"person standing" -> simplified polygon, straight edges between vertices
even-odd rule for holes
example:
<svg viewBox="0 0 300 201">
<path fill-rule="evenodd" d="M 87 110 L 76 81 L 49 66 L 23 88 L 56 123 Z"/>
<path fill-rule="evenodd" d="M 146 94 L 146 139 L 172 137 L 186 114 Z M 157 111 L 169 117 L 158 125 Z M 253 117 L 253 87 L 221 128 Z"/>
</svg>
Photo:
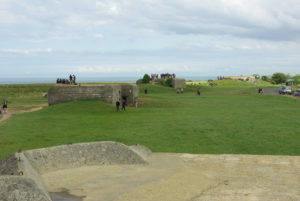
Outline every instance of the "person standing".
<svg viewBox="0 0 300 201">
<path fill-rule="evenodd" d="M 6 113 L 6 111 L 8 107 L 8 101 L 7 100 L 3 100 L 3 106 L 2 104 L 3 113 Z"/>
<path fill-rule="evenodd" d="M 69 76 L 69 80 L 72 85 L 73 78 L 71 74 Z"/>
<path fill-rule="evenodd" d="M 197 88 L 197 95 L 200 96 L 200 88 Z"/>
<path fill-rule="evenodd" d="M 73 73 L 73 84 L 76 84 L 76 77 Z"/>
<path fill-rule="evenodd" d="M 118 99 L 116 102 L 116 111 L 119 112 L 120 111 L 119 106 L 120 108 L 120 101 Z"/>
<path fill-rule="evenodd" d="M 144 91 L 145 94 L 148 94 L 148 90 L 147 87 Z"/>
<path fill-rule="evenodd" d="M 184 91 L 182 87 L 180 91 L 181 91 L 181 94 L 183 94 L 183 90 Z"/>
<path fill-rule="evenodd" d="M 126 111 L 126 100 L 123 100 L 122 103 L 122 111 Z"/>
</svg>

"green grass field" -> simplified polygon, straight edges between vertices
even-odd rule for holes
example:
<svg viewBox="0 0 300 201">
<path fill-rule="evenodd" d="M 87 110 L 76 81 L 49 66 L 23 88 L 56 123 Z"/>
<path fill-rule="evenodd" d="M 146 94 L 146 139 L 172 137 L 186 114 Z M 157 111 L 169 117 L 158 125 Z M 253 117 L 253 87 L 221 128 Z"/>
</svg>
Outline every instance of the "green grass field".
<svg viewBox="0 0 300 201">
<path fill-rule="evenodd" d="M 142 144 L 157 152 L 195 153 L 206 154 L 248 154 L 271 155 L 300 155 L 300 100 L 278 96 L 256 94 L 259 86 L 270 87 L 270 85 L 262 82 L 255 85 L 250 83 L 224 80 L 226 81 L 218 81 L 218 87 L 209 87 L 200 84 L 201 96 L 196 96 L 196 86 L 189 86 L 183 94 L 176 94 L 174 89 L 155 85 L 140 85 L 139 108 L 127 108 L 126 112 L 115 112 L 115 105 L 93 100 L 86 100 L 56 105 L 34 112 L 15 115 L 10 119 L 0 124 L 0 159 L 20 149 L 28 149 L 79 142 L 102 141 L 118 141 L 129 145 L 134 144 Z M 16 87 L 6 87 L 2 85 L 0 91 L 2 96 L 4 91 L 11 100 L 11 105 L 15 109 L 26 105 L 46 103 L 46 99 L 41 97 L 41 93 L 52 85 L 13 85 Z M 149 90 L 148 96 L 142 93 L 145 87 Z"/>
</svg>

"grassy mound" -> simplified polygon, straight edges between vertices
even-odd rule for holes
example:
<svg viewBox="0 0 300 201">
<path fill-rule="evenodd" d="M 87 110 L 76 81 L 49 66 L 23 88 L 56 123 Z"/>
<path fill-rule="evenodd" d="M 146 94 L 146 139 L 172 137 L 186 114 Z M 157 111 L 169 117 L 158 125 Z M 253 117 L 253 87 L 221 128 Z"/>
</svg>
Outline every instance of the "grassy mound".
<svg viewBox="0 0 300 201">
<path fill-rule="evenodd" d="M 258 85 L 248 83 L 236 86 L 233 82 L 219 81 L 217 88 L 200 85 L 202 96 L 196 96 L 196 86 L 188 87 L 183 94 L 176 94 L 175 89 L 154 85 L 140 85 L 140 91 L 139 108 L 127 108 L 126 112 L 115 112 L 115 106 L 103 102 L 90 100 L 56 105 L 35 112 L 16 115 L 7 121 L 0 124 L 0 159 L 19 149 L 30 149 L 79 142 L 101 141 L 105 140 L 112 141 L 118 141 L 129 145 L 134 144 L 142 144 L 157 152 L 171 152 L 217 154 L 257 154 L 280 155 L 300 155 L 300 127 L 299 123 L 300 101 L 284 97 L 257 94 Z M 143 94 L 145 88 L 148 88 L 148 95 Z"/>
</svg>

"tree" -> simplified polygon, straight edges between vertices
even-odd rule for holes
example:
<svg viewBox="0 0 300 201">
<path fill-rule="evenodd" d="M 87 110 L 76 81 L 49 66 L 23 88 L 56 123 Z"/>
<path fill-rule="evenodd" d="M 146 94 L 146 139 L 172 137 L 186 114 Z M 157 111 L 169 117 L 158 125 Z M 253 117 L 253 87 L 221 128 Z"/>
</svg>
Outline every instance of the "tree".
<svg viewBox="0 0 300 201">
<path fill-rule="evenodd" d="M 151 79 L 149 75 L 147 74 L 146 73 L 143 77 L 142 82 L 145 83 L 149 83 Z"/>
<path fill-rule="evenodd" d="M 278 72 L 273 74 L 271 79 L 272 81 L 272 83 L 277 84 L 285 83 L 286 82 L 288 77 L 283 73 Z"/>
<path fill-rule="evenodd" d="M 265 81 L 270 82 L 270 77 L 266 75 L 263 75 L 261 78 L 261 80 Z"/>
</svg>

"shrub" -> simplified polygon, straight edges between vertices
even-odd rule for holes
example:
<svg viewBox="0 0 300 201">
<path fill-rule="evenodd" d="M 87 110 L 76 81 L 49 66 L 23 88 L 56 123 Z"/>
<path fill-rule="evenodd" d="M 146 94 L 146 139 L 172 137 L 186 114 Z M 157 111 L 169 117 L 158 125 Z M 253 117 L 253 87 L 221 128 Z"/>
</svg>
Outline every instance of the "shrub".
<svg viewBox="0 0 300 201">
<path fill-rule="evenodd" d="M 168 78 L 165 82 L 165 85 L 171 87 L 173 86 L 173 79 L 172 78 Z"/>
<path fill-rule="evenodd" d="M 293 77 L 294 81 L 294 83 L 298 85 L 299 83 L 300 85 L 300 75 L 297 75 Z"/>
<path fill-rule="evenodd" d="M 161 85 L 165 85 L 165 80 L 163 79 L 158 79 L 156 80 L 155 81 L 155 82 Z"/>
<path fill-rule="evenodd" d="M 269 76 L 263 75 L 261 78 L 261 80 L 265 81 L 270 82 L 271 80 Z"/>
<path fill-rule="evenodd" d="M 136 82 L 136 84 L 142 84 L 143 83 L 143 79 L 138 79 Z"/>
</svg>

